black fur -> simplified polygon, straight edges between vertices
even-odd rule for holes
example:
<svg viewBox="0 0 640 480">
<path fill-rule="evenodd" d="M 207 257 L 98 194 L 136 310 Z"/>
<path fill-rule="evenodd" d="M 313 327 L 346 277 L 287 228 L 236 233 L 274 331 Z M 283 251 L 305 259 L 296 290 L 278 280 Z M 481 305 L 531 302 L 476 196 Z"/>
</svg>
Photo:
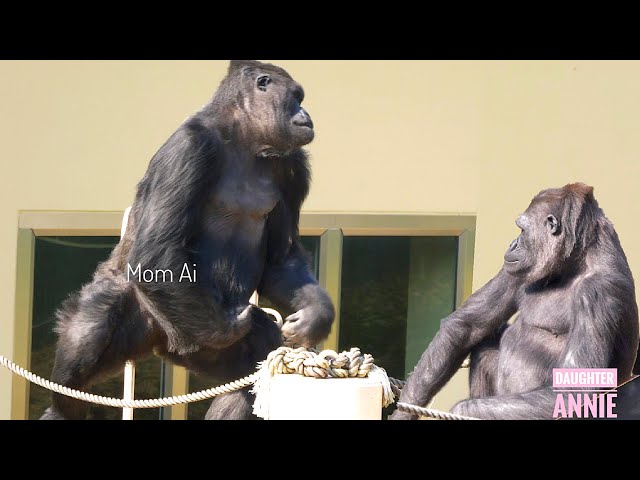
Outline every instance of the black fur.
<svg viewBox="0 0 640 480">
<path fill-rule="evenodd" d="M 534 198 L 530 206 L 516 221 L 522 232 L 505 253 L 505 264 L 496 276 L 467 300 L 461 307 L 443 321 L 439 331 L 423 355 L 403 390 L 400 401 L 424 406 L 446 384 L 466 356 L 471 353 L 470 389 L 471 399 L 459 402 L 452 412 L 487 419 L 543 419 L 552 417 L 555 397 L 552 391 L 552 368 L 617 368 L 619 383 L 630 377 L 638 348 L 638 312 L 632 275 L 614 227 L 599 207 L 591 188 L 583 184 L 571 184 L 561 188 L 544 190 Z M 409 419 L 415 417 L 396 410 L 392 419 Z M 512 326 L 507 323 L 516 312 L 518 316 Z"/>
<path fill-rule="evenodd" d="M 76 388 L 85 388 L 109 374 L 119 371 L 126 359 L 138 359 L 153 352 L 216 381 L 227 381 L 249 374 L 270 350 L 281 344 L 281 332 L 263 311 L 248 304 L 249 298 L 256 289 L 287 316 L 282 332 L 293 343 L 313 346 L 328 335 L 334 316 L 333 304 L 311 273 L 307 256 L 299 242 L 298 225 L 300 208 L 309 191 L 310 173 L 306 155 L 300 147 L 313 140 L 313 123 L 300 105 L 305 92 L 282 68 L 253 61 L 233 61 L 214 98 L 180 127 L 156 153 L 139 185 L 125 235 L 108 260 L 99 266 L 92 281 L 62 306 L 58 314 L 58 345 L 52 380 Z M 207 418 L 251 418 L 249 396 L 244 392 L 214 400 Z M 84 403 L 53 394 L 53 404 L 42 418 L 84 418 Z M 164 270 L 164 275 L 148 283 L 130 275 L 139 264 L 142 270 Z M 185 267 L 190 271 L 196 270 L 196 281 L 179 280 Z"/>
</svg>

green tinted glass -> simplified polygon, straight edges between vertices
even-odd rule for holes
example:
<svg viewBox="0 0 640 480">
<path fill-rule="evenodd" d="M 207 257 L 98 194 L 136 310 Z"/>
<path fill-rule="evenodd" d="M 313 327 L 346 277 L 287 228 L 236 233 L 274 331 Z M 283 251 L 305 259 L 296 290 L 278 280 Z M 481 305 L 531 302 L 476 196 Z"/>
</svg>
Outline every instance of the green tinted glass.
<svg viewBox="0 0 640 480">
<path fill-rule="evenodd" d="M 54 361 L 57 336 L 54 331 L 55 321 L 55 312 L 65 298 L 86 283 L 90 281 L 99 262 L 107 259 L 112 249 L 119 242 L 119 237 L 35 237 L 35 258 L 31 364 L 31 371 L 45 378 L 50 378 Z M 153 357 L 143 361 L 136 362 L 136 373 L 135 398 L 155 398 L 163 395 L 161 388 L 161 362 L 159 358 Z M 29 419 L 38 419 L 51 402 L 51 392 L 31 383 L 29 397 Z M 91 392 L 106 396 L 122 398 L 123 392 L 123 375 L 121 374 L 91 388 Z M 122 410 L 90 404 L 87 419 L 122 419 Z M 140 409 L 135 412 L 134 419 L 159 419 L 159 409 Z"/>
<path fill-rule="evenodd" d="M 384 367 L 391 376 L 402 379 L 412 370 L 439 327 L 440 321 L 454 310 L 455 302 L 457 250 L 457 237 L 348 237 L 343 238 L 343 252 L 339 343 L 341 351 L 357 345 L 362 351 L 373 355 L 377 365 Z"/>
</svg>

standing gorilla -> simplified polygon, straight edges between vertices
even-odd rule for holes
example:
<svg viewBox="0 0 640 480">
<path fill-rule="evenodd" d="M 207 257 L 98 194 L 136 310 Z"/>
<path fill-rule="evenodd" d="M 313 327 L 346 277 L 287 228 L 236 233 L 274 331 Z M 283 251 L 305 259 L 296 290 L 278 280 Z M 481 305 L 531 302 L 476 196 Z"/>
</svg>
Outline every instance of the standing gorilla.
<svg viewBox="0 0 640 480">
<path fill-rule="evenodd" d="M 614 227 L 601 210 L 593 195 L 593 188 L 579 183 L 540 192 L 515 223 L 523 231 L 507 250 L 501 271 L 457 310 L 443 321 L 439 331 L 423 355 L 403 390 L 400 401 L 424 406 L 448 381 L 471 351 L 470 391 L 471 399 L 460 402 L 452 409 L 454 413 L 487 419 L 543 419 L 552 417 L 555 397 L 551 385 L 553 368 L 617 368 L 619 383 L 630 377 L 638 348 L 638 312 L 632 275 Z M 396 411 L 392 419 L 416 418 L 404 412 Z M 517 312 L 517 320 L 511 326 L 506 322 Z"/>
<path fill-rule="evenodd" d="M 282 68 L 254 61 L 231 61 L 228 72 L 212 100 L 183 124 L 152 158 L 148 170 L 138 186 L 126 233 L 107 261 L 99 265 L 92 282 L 70 297 L 57 313 L 58 343 L 52 381 L 80 390 L 122 369 L 124 360 L 141 358 L 153 352 L 191 370 L 224 382 L 249 374 L 281 341 L 281 330 L 262 310 L 248 303 L 255 289 L 287 316 L 282 333 L 290 342 L 312 347 L 328 335 L 335 313 L 330 299 L 311 273 L 307 256 L 299 241 L 298 221 L 301 205 L 309 192 L 310 170 L 303 147 L 314 138 L 313 122 L 301 105 L 305 92 Z M 214 399 L 206 418 L 251 418 L 251 398 L 247 389 Z M 56 394 L 42 419 L 83 419 L 86 403 Z M 147 270 L 160 271 L 151 282 L 145 282 L 140 272 Z"/>
</svg>

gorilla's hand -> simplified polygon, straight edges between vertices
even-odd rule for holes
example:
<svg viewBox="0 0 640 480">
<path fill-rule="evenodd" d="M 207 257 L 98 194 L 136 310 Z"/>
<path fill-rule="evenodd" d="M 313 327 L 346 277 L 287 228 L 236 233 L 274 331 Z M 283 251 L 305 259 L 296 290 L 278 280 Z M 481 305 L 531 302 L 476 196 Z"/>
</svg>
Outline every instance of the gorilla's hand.
<svg viewBox="0 0 640 480">
<path fill-rule="evenodd" d="M 282 333 L 287 343 L 294 345 L 300 345 L 306 347 L 313 347 L 325 339 L 329 334 L 335 315 L 335 310 L 329 298 L 323 301 L 316 302 L 299 310 L 285 318 Z"/>
<path fill-rule="evenodd" d="M 202 336 L 199 341 L 211 348 L 220 349 L 225 349 L 245 337 L 252 327 L 256 313 L 253 309 L 259 309 L 252 305 L 244 306 L 240 305 L 232 308 L 225 312 L 223 320 L 218 322 L 212 330 L 208 333 L 206 337 Z"/>
<path fill-rule="evenodd" d="M 229 309 L 226 313 L 226 329 L 223 336 L 220 332 L 215 332 L 215 343 L 209 342 L 216 348 L 227 348 L 245 337 L 252 331 L 255 336 L 255 332 L 269 332 L 274 323 L 266 312 L 260 308 L 252 304 L 246 305 L 238 305 Z"/>
<path fill-rule="evenodd" d="M 246 326 L 247 329 L 252 331 L 256 330 L 257 331 L 264 328 L 270 328 L 274 323 L 270 316 L 261 308 L 252 304 L 244 306 L 237 306 L 237 313 L 236 321 Z"/>
<path fill-rule="evenodd" d="M 254 310 L 255 306 L 250 304 L 245 305 L 237 305 L 232 307 L 225 311 L 225 319 L 227 324 L 231 325 L 235 324 L 240 325 L 247 331 L 251 328 L 252 320 L 255 314 Z"/>
</svg>

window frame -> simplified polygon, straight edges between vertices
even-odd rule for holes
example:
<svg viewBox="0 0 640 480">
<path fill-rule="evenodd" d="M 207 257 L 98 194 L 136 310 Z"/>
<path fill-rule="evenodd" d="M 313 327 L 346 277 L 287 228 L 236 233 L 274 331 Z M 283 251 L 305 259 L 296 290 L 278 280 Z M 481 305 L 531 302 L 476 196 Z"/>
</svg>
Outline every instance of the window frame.
<svg viewBox="0 0 640 480">
<path fill-rule="evenodd" d="M 337 350 L 339 342 L 341 278 L 342 258 L 342 241 L 344 236 L 458 236 L 458 244 L 456 276 L 455 308 L 459 307 L 471 294 L 473 270 L 476 218 L 474 214 L 433 214 L 375 213 L 302 213 L 300 223 L 301 234 L 320 234 L 320 250 L 319 281 L 328 291 L 336 308 L 336 318 L 329 337 L 323 344 L 323 348 Z"/>
<path fill-rule="evenodd" d="M 455 305 L 457 309 L 471 293 L 473 272 L 476 216 L 470 213 L 454 214 L 420 213 L 370 213 L 362 212 L 348 213 L 302 212 L 300 219 L 300 235 L 316 235 L 320 237 L 319 268 L 319 281 L 328 291 L 336 307 L 336 319 L 329 336 L 322 347 L 337 350 L 340 321 L 340 305 L 342 254 L 342 241 L 344 236 L 458 236 Z M 18 230 L 14 330 L 14 361 L 29 370 L 30 362 L 35 240 L 39 236 L 119 236 L 124 211 L 25 211 L 18 211 Z M 29 392 L 28 382 L 15 374 L 12 379 L 11 419 L 26 419 L 28 414 Z M 180 395 L 188 392 L 188 373 L 183 367 L 166 365 L 163 381 L 168 395 Z M 186 419 L 187 405 L 178 405 L 167 409 L 163 419 Z"/>
</svg>

